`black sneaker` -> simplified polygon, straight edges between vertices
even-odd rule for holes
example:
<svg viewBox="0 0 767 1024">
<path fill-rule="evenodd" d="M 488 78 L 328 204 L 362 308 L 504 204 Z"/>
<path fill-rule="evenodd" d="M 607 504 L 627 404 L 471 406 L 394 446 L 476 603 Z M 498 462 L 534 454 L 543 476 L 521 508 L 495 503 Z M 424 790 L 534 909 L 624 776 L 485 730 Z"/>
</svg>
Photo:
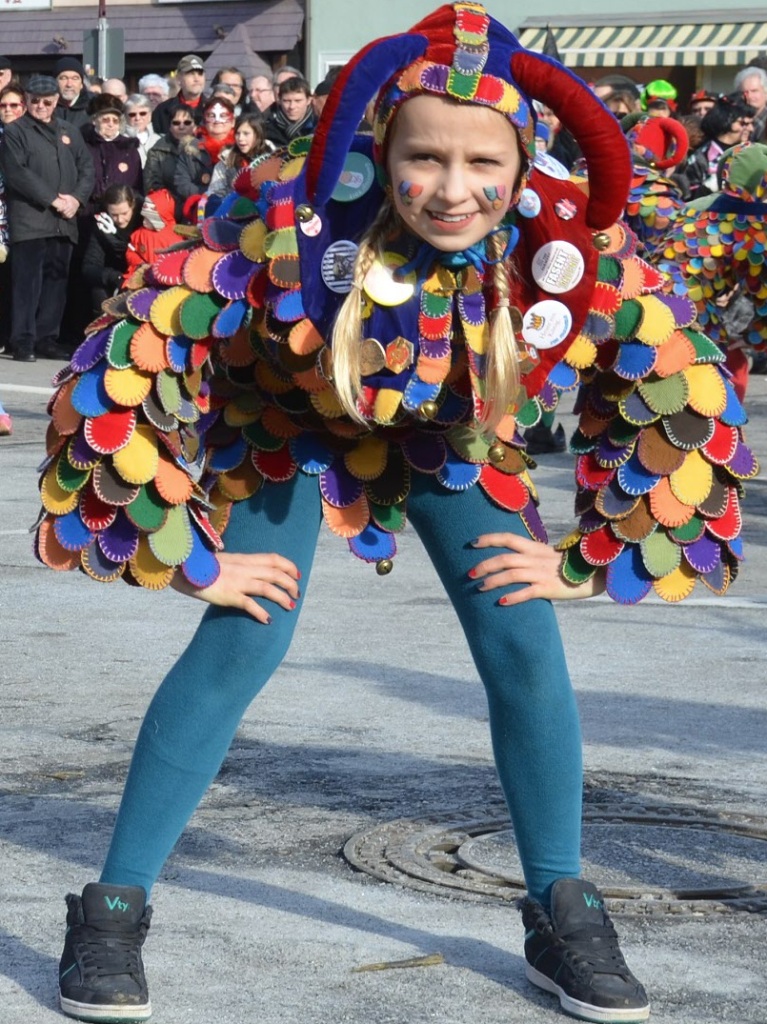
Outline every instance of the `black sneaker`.
<svg viewBox="0 0 767 1024">
<path fill-rule="evenodd" d="M 532 456 L 550 453 L 560 453 L 566 451 L 567 443 L 563 426 L 559 424 L 555 431 L 541 423 L 525 431 L 524 436 L 527 453 Z"/>
<path fill-rule="evenodd" d="M 67 930 L 64 949 L 60 963 L 60 1004 L 64 1013 L 79 1020 L 94 1022 L 126 1022 L 147 1020 L 152 1013 L 140 950 L 150 924 L 152 908 L 145 905 L 145 893 L 141 887 L 126 887 L 92 883 L 85 886 L 81 897 L 73 894 L 67 894 Z"/>
<path fill-rule="evenodd" d="M 554 883 L 551 892 L 551 915 L 535 900 L 526 897 L 519 903 L 526 932 L 525 939 L 526 975 L 533 984 L 559 997 L 561 1007 L 568 1013 L 582 1020 L 597 1022 L 630 1022 L 647 1020 L 651 1011 L 644 988 L 628 969 L 620 949 L 614 926 L 605 910 L 602 895 L 592 884 L 578 879 L 564 878 Z"/>
</svg>

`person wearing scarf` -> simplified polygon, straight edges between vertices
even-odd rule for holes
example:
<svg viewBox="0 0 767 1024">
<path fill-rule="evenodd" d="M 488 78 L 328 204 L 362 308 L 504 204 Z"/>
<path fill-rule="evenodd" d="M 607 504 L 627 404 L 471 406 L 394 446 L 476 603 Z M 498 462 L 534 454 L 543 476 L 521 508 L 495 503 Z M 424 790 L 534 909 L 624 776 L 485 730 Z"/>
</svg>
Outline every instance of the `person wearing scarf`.
<svg viewBox="0 0 767 1024">
<path fill-rule="evenodd" d="M 183 203 L 183 218 L 191 224 L 195 219 L 198 199 L 207 191 L 215 167 L 224 149 L 234 144 L 234 105 L 223 96 L 214 96 L 204 104 L 202 125 L 193 136 L 180 140 L 179 155 L 174 177 L 174 193 Z"/>
<path fill-rule="evenodd" d="M 267 119 L 265 125 L 265 138 L 277 147 L 287 146 L 294 138 L 311 135 L 316 127 L 317 120 L 314 114 L 311 102 L 311 91 L 307 82 L 298 76 L 284 80 L 278 88 L 278 101 L 277 108 Z"/>
</svg>

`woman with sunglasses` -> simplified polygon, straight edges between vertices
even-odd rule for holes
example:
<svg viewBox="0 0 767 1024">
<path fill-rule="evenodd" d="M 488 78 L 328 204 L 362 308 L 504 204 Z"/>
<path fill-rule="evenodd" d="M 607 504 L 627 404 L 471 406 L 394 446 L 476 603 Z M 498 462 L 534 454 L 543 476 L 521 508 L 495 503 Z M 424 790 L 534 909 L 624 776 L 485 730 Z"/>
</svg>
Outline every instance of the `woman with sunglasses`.
<svg viewBox="0 0 767 1024">
<path fill-rule="evenodd" d="M 154 129 L 151 118 L 152 114 L 151 101 L 145 96 L 137 93 L 130 96 L 124 104 L 124 110 L 126 121 L 126 135 L 137 139 L 142 168 L 145 166 L 148 152 L 161 137 Z"/>
<path fill-rule="evenodd" d="M 139 193 L 143 193 L 142 165 L 138 150 L 138 140 L 125 134 L 124 106 L 119 98 L 106 92 L 92 98 L 88 107 L 91 123 L 80 130 L 93 160 L 95 177 L 91 200 L 82 215 L 90 220 L 99 209 L 104 194 L 111 185 L 118 184 L 127 185 Z"/>
<path fill-rule="evenodd" d="M 25 111 L 24 92 L 18 84 L 10 83 L 0 90 L 0 125 L 4 126 L 11 123 L 21 117 Z"/>
<path fill-rule="evenodd" d="M 718 190 L 717 179 L 717 168 L 724 151 L 748 139 L 755 111 L 753 107 L 743 101 L 739 94 L 718 97 L 715 104 L 703 118 L 700 126 L 706 140 L 689 156 L 685 165 L 679 169 L 689 190 L 686 198 L 693 199 L 712 194 Z"/>
<path fill-rule="evenodd" d="M 7 260 L 9 244 L 4 183 L 0 174 L 0 352 L 4 352 L 9 338 L 10 316 L 9 289 L 10 282 L 9 267 Z M 0 138 L 5 125 L 19 118 L 25 111 L 23 91 L 10 83 L 0 91 Z M 12 434 L 12 420 L 0 401 L 0 437 Z"/>
<path fill-rule="evenodd" d="M 193 136 L 196 124 L 191 112 L 181 108 L 175 111 L 169 123 L 169 130 L 148 150 L 144 171 L 144 185 L 147 193 L 162 189 L 173 191 L 176 166 L 178 160 L 180 143 L 186 138 Z"/>
</svg>

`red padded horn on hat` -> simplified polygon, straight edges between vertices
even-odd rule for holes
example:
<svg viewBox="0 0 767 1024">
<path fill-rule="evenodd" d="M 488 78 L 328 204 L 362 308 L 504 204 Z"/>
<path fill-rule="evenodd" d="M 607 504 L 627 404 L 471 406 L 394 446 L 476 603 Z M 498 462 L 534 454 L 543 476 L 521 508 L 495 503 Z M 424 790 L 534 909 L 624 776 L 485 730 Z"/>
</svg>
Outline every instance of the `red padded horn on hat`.
<svg viewBox="0 0 767 1024">
<path fill-rule="evenodd" d="M 632 169 L 629 147 L 618 122 L 586 85 L 557 63 L 531 51 L 520 50 L 511 56 L 511 70 L 514 78 L 527 95 L 542 102 L 552 110 L 577 141 L 585 158 L 591 184 L 586 216 L 587 224 L 596 231 L 608 227 L 622 215 L 629 191 Z"/>
<path fill-rule="evenodd" d="M 338 183 L 351 142 L 369 101 L 396 71 L 406 66 L 424 54 L 430 42 L 425 36 L 411 32 L 374 40 L 343 68 L 332 88 L 313 136 L 305 168 L 305 187 L 307 201 L 321 205 L 327 201 Z"/>
<path fill-rule="evenodd" d="M 662 117 L 651 117 L 635 128 L 632 140 L 634 145 L 639 145 L 649 151 L 649 157 L 646 153 L 643 158 L 651 163 L 654 168 L 661 170 L 670 168 L 684 160 L 689 148 L 689 138 L 682 124 L 672 118 Z"/>
</svg>

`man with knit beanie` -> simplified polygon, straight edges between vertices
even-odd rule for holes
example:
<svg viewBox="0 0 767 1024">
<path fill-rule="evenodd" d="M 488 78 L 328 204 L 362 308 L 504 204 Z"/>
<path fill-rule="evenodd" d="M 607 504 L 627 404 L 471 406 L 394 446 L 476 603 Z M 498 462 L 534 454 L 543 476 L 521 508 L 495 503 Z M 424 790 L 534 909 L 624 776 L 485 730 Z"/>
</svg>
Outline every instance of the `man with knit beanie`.
<svg viewBox="0 0 767 1024">
<path fill-rule="evenodd" d="M 89 116 L 87 112 L 88 103 L 91 97 L 85 86 L 86 74 L 83 64 L 76 57 L 64 56 L 57 61 L 54 68 L 54 74 L 58 84 L 60 97 L 56 113 L 58 118 L 65 120 L 80 128 L 89 123 Z"/>
</svg>

